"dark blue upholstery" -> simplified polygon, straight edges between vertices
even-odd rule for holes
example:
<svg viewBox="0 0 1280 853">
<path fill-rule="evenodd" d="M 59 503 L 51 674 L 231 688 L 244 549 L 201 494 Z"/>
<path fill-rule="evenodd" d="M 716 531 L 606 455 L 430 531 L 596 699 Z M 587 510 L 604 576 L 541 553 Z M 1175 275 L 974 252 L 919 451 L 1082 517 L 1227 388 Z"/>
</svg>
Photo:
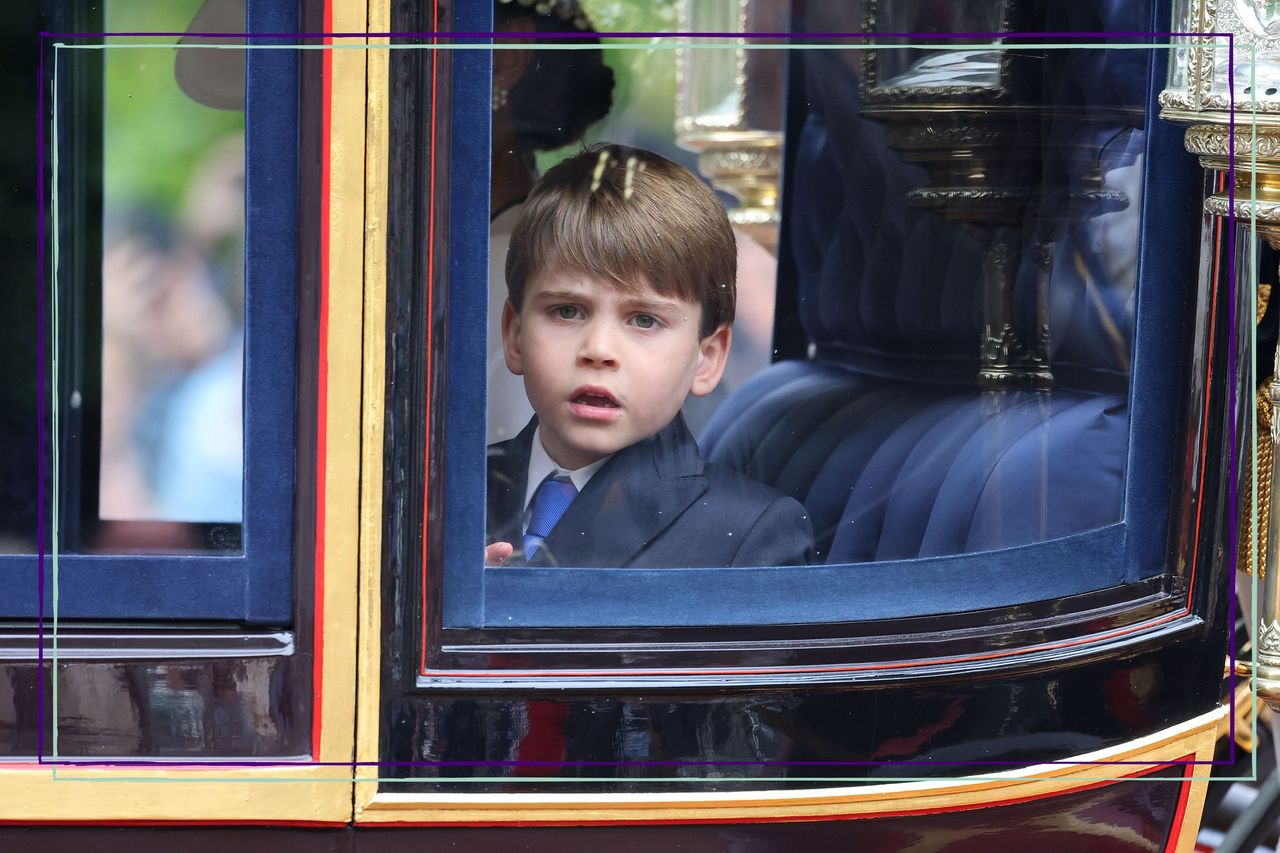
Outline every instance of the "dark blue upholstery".
<svg viewBox="0 0 1280 853">
<path fill-rule="evenodd" d="M 1129 425 L 1128 390 L 1135 307 L 1137 227 L 1144 134 L 1142 109 L 1106 124 L 1082 122 L 1077 115 L 1057 114 L 1043 125 L 1046 203 L 1042 228 L 1054 238 L 1049 304 L 1050 356 L 1056 382 L 1051 391 L 984 393 L 976 385 L 982 312 L 982 249 L 978 240 L 935 214 L 906 205 L 907 191 L 926 185 L 926 174 L 887 147 L 885 126 L 861 117 L 855 63 L 838 51 L 811 51 L 802 57 L 808 114 L 794 145 L 786 234 L 795 264 L 800 318 L 812 355 L 775 364 L 732 395 L 701 436 L 707 458 L 736 468 L 802 501 L 810 512 L 822 562 L 845 563 L 909 559 L 990 550 L 1052 539 L 1122 521 Z M 1044 97 L 1052 103 L 1144 106 L 1149 53 L 1076 49 L 1056 56 Z M 1095 211 L 1062 221 L 1062 204 L 1099 167 L 1109 186 L 1128 195 L 1128 209 L 1103 215 Z M 1036 290 L 1035 249 L 1026 247 L 1014 285 L 1016 310 L 1031 312 Z"/>
</svg>

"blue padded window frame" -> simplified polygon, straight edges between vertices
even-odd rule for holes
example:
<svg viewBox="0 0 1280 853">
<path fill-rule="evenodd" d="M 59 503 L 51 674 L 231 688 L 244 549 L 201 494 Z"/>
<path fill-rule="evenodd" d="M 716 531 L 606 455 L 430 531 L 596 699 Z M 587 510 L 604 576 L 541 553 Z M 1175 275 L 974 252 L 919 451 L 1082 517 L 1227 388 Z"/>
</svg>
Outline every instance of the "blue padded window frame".
<svg viewBox="0 0 1280 853">
<path fill-rule="evenodd" d="M 1198 239 L 1171 239 L 1160 212 L 1179 209 L 1195 191 L 1200 169 L 1182 149 L 1182 130 L 1156 118 L 1169 50 L 1155 46 L 1147 64 L 1147 127 L 1133 370 L 1129 390 L 1130 420 L 1123 521 L 1054 540 L 999 550 L 926 559 L 801 567 L 718 569 L 487 568 L 482 566 L 485 502 L 485 411 L 484 362 L 488 234 L 489 148 L 464 141 L 489 138 L 491 52 L 457 51 L 451 117 L 455 129 L 451 154 L 447 361 L 446 416 L 443 625 L 449 628 L 714 626 L 814 623 L 883 619 L 1011 606 L 1128 584 L 1164 573 L 1175 435 L 1170 423 L 1177 411 L 1186 295 L 1178 284 L 1194 265 Z M 491 13 L 459 13 L 458 31 L 490 31 Z M 1070 567 L 1093 565 L 1086 578 Z"/>
<path fill-rule="evenodd" d="M 59 619 L 181 619 L 284 625 L 292 621 L 293 526 L 298 255 L 298 51 L 288 49 L 246 50 L 245 135 L 246 181 L 244 408 L 244 449 L 242 553 L 237 555 L 58 555 Z M 8 555 L 0 557 L 0 569 L 16 580 L 0 606 L 1 616 L 31 618 L 39 614 L 36 556 Z M 289 33 L 298 31 L 300 16 L 296 4 L 247 0 L 247 32 Z M 45 544 L 43 614 L 52 615 L 53 561 Z M 278 39 L 249 39 L 250 43 L 283 43 Z"/>
</svg>

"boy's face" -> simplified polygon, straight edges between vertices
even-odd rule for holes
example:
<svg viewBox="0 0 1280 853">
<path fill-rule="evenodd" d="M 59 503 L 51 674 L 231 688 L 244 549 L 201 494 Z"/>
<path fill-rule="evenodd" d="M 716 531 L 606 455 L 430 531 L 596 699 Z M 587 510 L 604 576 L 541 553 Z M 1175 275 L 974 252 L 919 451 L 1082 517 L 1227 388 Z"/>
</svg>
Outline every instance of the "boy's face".
<svg viewBox="0 0 1280 853">
<path fill-rule="evenodd" d="M 654 435 L 674 418 L 689 393 L 701 396 L 713 391 L 723 372 L 732 334 L 726 325 L 700 339 L 701 307 L 685 300 L 656 293 L 646 282 L 631 294 L 582 273 L 551 270 L 535 275 L 526 284 L 523 308 L 518 314 L 508 301 L 503 313 L 503 337 L 507 365 L 514 374 L 522 375 L 529 400 L 539 419 L 542 442 L 550 457 L 563 468 L 576 469 Z"/>
</svg>

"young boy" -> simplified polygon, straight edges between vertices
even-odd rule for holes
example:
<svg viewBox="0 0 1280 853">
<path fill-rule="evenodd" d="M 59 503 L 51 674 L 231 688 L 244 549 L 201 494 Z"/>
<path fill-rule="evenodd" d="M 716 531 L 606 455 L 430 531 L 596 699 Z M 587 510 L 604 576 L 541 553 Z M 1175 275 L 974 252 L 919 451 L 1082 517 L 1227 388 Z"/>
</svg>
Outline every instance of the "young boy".
<svg viewBox="0 0 1280 853">
<path fill-rule="evenodd" d="M 729 469 L 705 463 L 679 412 L 688 394 L 707 395 L 719 382 L 730 346 L 735 303 L 736 245 L 727 217 L 715 195 L 689 171 L 649 151 L 606 145 L 585 152 L 550 169 L 533 190 L 513 231 L 505 266 L 509 297 L 501 320 L 507 368 L 522 378 L 536 416 L 518 437 L 489 447 L 486 564 L 593 567 L 717 567 L 803 564 L 811 554 L 813 537 L 807 515 L 801 504 Z"/>
</svg>

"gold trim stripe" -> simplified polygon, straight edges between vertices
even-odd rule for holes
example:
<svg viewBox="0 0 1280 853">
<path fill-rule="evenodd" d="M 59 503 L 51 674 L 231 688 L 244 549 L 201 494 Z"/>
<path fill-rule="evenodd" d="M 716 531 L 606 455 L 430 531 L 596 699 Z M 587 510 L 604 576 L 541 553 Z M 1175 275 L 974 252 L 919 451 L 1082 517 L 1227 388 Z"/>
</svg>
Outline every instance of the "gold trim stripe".
<svg viewBox="0 0 1280 853">
<path fill-rule="evenodd" d="M 361 401 L 362 363 L 365 190 L 366 72 L 369 50 L 336 49 L 329 51 L 332 69 L 329 155 L 328 339 L 324 531 L 324 610 L 323 614 L 324 666 L 321 700 L 323 709 L 320 756 L 325 761 L 351 761 L 355 725 L 354 705 L 358 617 L 356 595 L 359 579 L 361 464 Z M 334 2 L 332 32 L 365 32 L 367 20 L 363 3 Z M 366 38 L 333 39 L 334 45 L 361 45 Z M 347 768 L 329 767 L 328 777 L 353 776 Z"/>
<path fill-rule="evenodd" d="M 355 753 L 362 761 L 377 760 L 379 725 L 381 643 L 382 505 L 386 330 L 386 221 L 388 213 L 388 175 L 389 49 L 363 50 L 367 57 L 365 146 L 366 150 L 365 226 L 364 379 L 360 524 L 359 629 L 356 704 L 357 723 Z M 377 790 L 377 766 L 358 766 L 353 809 L 372 799 Z M 391 32 L 390 0 L 368 0 L 369 32 Z M 370 38 L 369 45 L 389 45 L 389 38 Z"/>
<path fill-rule="evenodd" d="M 772 821 L 865 818 L 886 814 L 985 808 L 1009 801 L 1060 795 L 1122 776 L 1135 775 L 1189 755 L 1206 762 L 1212 758 L 1218 720 L 1226 714 L 1225 706 L 1164 731 L 1119 746 L 1075 757 L 1080 764 L 1046 764 L 958 780 L 923 781 L 796 791 L 620 794 L 415 794 L 379 793 L 356 814 L 358 823 L 500 824 L 547 824 Z M 1206 781 L 1192 781 L 1185 826 L 1197 826 Z M 1208 780 L 1209 766 L 1197 764 L 1192 775 Z M 1124 761 L 1138 764 L 1099 764 Z"/>
<path fill-rule="evenodd" d="M 356 601 L 360 492 L 362 277 L 364 271 L 366 50 L 333 50 L 332 59 L 329 167 L 330 182 L 328 247 L 329 303 L 326 444 L 324 464 L 326 501 L 321 522 L 324 541 L 324 567 L 320 762 L 350 762 L 355 721 Z M 304 762 L 255 768 L 184 765 L 169 767 L 56 767 L 26 764 L 21 769 L 0 765 L 0 822 L 159 821 L 179 823 L 238 822 L 346 824 L 352 817 L 352 773 L 349 765 L 309 766 Z M 363 4 L 330 0 L 333 4 L 332 32 L 365 32 L 366 12 Z M 344 43 L 361 43 L 363 39 L 344 39 Z M 301 470 L 299 477 L 315 475 Z"/>
</svg>

